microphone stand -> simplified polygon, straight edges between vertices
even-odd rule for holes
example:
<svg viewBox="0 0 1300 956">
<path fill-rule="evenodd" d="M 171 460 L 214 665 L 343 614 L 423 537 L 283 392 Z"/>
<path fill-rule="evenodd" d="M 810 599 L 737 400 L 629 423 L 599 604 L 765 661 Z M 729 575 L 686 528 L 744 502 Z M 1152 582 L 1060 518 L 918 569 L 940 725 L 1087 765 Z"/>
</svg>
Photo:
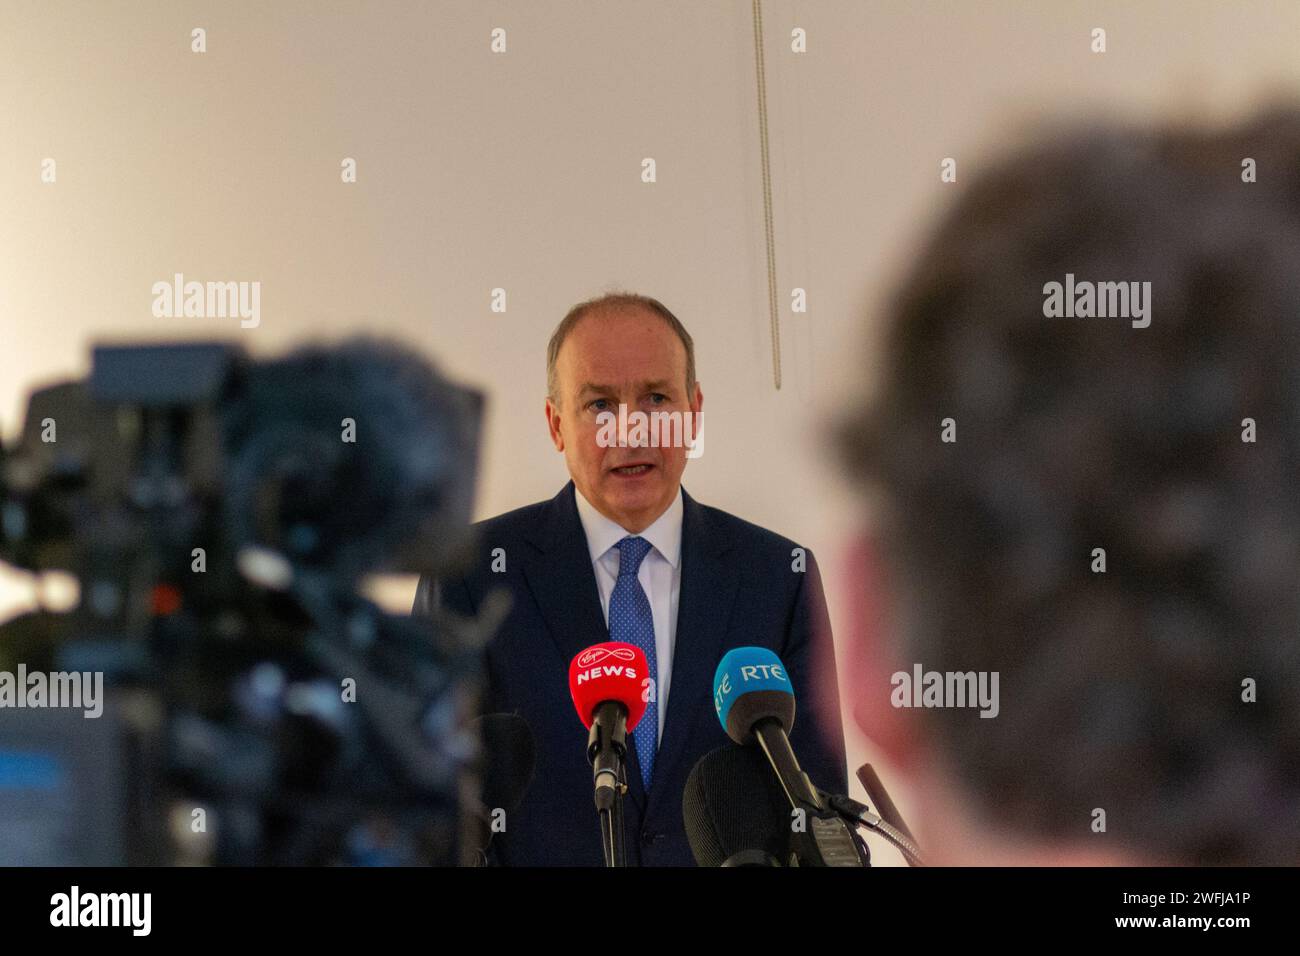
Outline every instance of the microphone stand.
<svg viewBox="0 0 1300 956">
<path fill-rule="evenodd" d="M 626 774 L 626 711 L 615 702 L 604 702 L 596 709 L 589 733 L 588 756 L 593 766 L 593 779 L 595 787 L 595 804 L 599 815 L 605 863 L 606 867 L 626 867 L 623 800 L 627 791 Z"/>
<path fill-rule="evenodd" d="M 919 849 L 911 832 L 905 824 L 879 778 L 869 763 L 858 770 L 859 779 L 867 790 L 870 798 L 880 809 L 880 814 L 874 813 L 869 807 L 843 795 L 820 792 L 825 803 L 845 820 L 855 825 L 866 827 L 877 833 L 898 849 L 910 867 L 924 866 Z"/>
<path fill-rule="evenodd" d="M 601 821 L 606 867 L 627 867 L 626 856 L 624 821 L 624 795 L 627 789 L 624 766 L 620 763 L 618 774 L 618 782 L 615 788 L 611 808 L 599 810 Z"/>
<path fill-rule="evenodd" d="M 857 776 L 867 793 L 870 801 L 878 808 L 879 816 L 887 823 L 898 831 L 914 844 L 918 841 L 905 824 L 897 808 L 885 789 L 883 783 L 872 766 L 868 763 L 858 769 Z"/>
</svg>

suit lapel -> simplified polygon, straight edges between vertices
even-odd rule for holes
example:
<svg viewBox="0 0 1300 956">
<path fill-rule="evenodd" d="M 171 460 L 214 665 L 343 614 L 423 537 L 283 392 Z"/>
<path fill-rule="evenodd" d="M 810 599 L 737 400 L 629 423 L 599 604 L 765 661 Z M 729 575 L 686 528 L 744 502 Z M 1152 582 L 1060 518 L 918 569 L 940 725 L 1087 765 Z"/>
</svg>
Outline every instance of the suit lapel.
<svg viewBox="0 0 1300 956">
<path fill-rule="evenodd" d="M 683 520 L 680 592 L 671 681 L 664 730 L 656 759 L 650 797 L 652 803 L 665 798 L 676 763 L 682 758 L 695 720 L 715 717 L 712 705 L 712 680 L 721 656 L 721 650 L 738 585 L 738 571 L 734 557 L 726 557 L 732 546 L 725 534 L 683 489 Z M 680 787 L 667 797 L 681 800 Z"/>
<path fill-rule="evenodd" d="M 579 652 L 592 645 L 610 641 L 601 606 L 599 592 L 585 534 L 576 508 L 574 483 L 570 481 L 542 512 L 526 537 L 536 550 L 524 556 L 522 564 L 523 573 L 565 667 L 565 680 L 569 663 Z M 627 773 L 630 797 L 643 809 L 646 797 L 629 734 Z M 580 726 L 574 713 L 574 747 L 583 746 L 579 736 Z"/>
<path fill-rule="evenodd" d="M 537 550 L 524 556 L 523 572 L 566 668 L 573 657 L 590 645 L 608 641 L 608 631 L 604 622 L 597 585 L 585 537 L 574 500 L 575 487 L 570 481 L 548 505 L 526 537 Z"/>
</svg>

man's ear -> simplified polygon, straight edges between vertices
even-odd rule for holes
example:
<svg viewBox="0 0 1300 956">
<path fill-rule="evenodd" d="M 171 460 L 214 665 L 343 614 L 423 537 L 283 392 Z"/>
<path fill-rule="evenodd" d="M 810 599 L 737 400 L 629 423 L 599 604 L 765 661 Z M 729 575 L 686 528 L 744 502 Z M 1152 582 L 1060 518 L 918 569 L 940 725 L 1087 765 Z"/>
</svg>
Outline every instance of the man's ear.
<svg viewBox="0 0 1300 956">
<path fill-rule="evenodd" d="M 693 412 L 697 414 L 701 413 L 703 400 L 702 390 L 699 382 L 697 381 L 694 389 L 694 393 L 691 397 L 690 407 Z"/>
<path fill-rule="evenodd" d="M 564 442 L 560 427 L 560 411 L 548 396 L 545 403 L 545 411 L 550 437 L 557 451 L 564 452 Z"/>
<path fill-rule="evenodd" d="M 853 541 L 845 558 L 845 592 L 848 596 L 847 662 L 844 668 L 849 711 L 862 733 L 884 751 L 889 760 L 902 769 L 912 767 L 921 755 L 923 744 L 914 710 L 894 707 L 897 683 L 891 678 L 901 670 L 911 676 L 912 664 L 904 660 L 895 625 L 893 590 L 876 540 L 870 532 L 862 531 Z"/>
</svg>

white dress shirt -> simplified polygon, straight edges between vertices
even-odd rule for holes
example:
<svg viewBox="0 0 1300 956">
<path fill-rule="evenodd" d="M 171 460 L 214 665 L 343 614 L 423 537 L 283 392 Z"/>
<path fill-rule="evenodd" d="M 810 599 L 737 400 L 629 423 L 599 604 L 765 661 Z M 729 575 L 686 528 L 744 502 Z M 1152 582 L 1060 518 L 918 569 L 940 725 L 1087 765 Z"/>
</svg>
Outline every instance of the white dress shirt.
<svg viewBox="0 0 1300 956">
<path fill-rule="evenodd" d="M 656 657 L 656 695 L 659 739 L 662 739 L 671 676 L 680 589 L 680 569 L 683 505 L 681 487 L 667 509 L 647 528 L 636 535 L 648 541 L 652 546 L 638 568 L 638 579 L 649 601 L 654 626 Z M 607 628 L 610 600 L 618 575 L 620 555 L 617 545 L 629 532 L 596 510 L 578 490 L 575 496 L 578 511 L 589 549 Z"/>
</svg>

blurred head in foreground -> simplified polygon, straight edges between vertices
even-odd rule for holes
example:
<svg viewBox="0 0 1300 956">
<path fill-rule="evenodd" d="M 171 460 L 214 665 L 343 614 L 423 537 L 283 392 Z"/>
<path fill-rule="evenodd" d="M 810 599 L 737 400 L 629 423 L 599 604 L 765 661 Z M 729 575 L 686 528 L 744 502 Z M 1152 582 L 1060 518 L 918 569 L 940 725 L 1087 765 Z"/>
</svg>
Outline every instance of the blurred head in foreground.
<svg viewBox="0 0 1300 956">
<path fill-rule="evenodd" d="M 841 430 L 841 447 L 852 475 L 871 496 L 877 520 L 856 567 L 855 701 L 858 723 L 907 772 L 916 793 L 923 848 L 937 863 L 1300 863 L 1300 109 L 1274 108 L 1230 129 L 1074 127 L 978 172 L 923 249 L 891 309 L 880 396 Z M 972 705 L 978 680 L 998 698 L 993 706 Z"/>
</svg>

